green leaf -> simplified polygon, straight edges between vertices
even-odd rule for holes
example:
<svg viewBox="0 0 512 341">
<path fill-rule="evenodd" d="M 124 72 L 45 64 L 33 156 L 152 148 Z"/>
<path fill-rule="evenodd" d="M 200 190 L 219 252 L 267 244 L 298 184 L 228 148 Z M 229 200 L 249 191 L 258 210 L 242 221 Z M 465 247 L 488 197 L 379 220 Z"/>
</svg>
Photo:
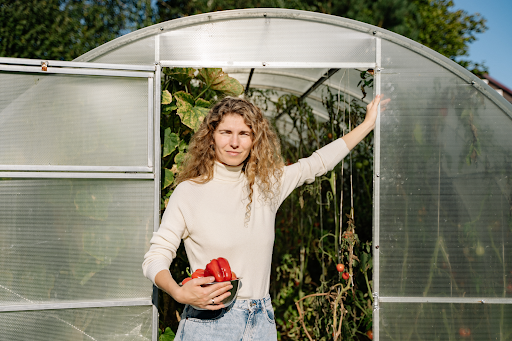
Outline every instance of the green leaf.
<svg viewBox="0 0 512 341">
<path fill-rule="evenodd" d="M 197 77 L 205 83 L 207 88 L 231 96 L 237 96 L 243 93 L 244 90 L 243 87 L 238 80 L 228 76 L 228 74 L 224 73 L 221 68 L 204 68 L 199 70 L 199 73 Z"/>
<path fill-rule="evenodd" d="M 164 74 L 165 74 L 176 80 L 181 83 L 184 84 L 188 83 L 190 80 L 194 78 L 194 75 L 196 71 L 196 69 L 192 68 L 163 68 Z"/>
<path fill-rule="evenodd" d="M 172 97 L 171 93 L 167 90 L 163 90 L 162 93 L 161 100 L 161 104 L 170 104 L 172 101 Z"/>
<path fill-rule="evenodd" d="M 173 341 L 175 338 L 175 333 L 168 327 L 167 327 L 164 332 L 164 333 L 160 335 L 158 340 L 161 341 Z"/>
<path fill-rule="evenodd" d="M 177 106 L 173 104 L 169 104 L 171 105 L 162 105 L 162 114 L 167 115 L 171 114 L 173 111 L 177 109 Z"/>
<path fill-rule="evenodd" d="M 170 186 L 174 181 L 174 173 L 170 170 L 166 168 L 164 170 L 164 174 L 162 184 L 162 189 L 164 189 Z"/>
<path fill-rule="evenodd" d="M 193 96 L 185 92 L 181 91 L 174 94 L 177 101 L 177 105 L 178 109 L 177 112 L 181 119 L 182 123 L 190 128 L 195 131 L 198 129 L 201 123 L 208 112 L 210 103 L 202 99 L 198 99 L 196 103 L 194 100 Z"/>
<path fill-rule="evenodd" d="M 176 134 L 171 132 L 171 130 L 169 127 L 165 129 L 164 136 L 164 141 L 163 148 L 162 157 L 165 157 L 171 154 L 176 148 L 179 145 L 180 141 L 179 136 Z"/>
<path fill-rule="evenodd" d="M 184 152 L 180 152 L 175 156 L 174 160 L 177 166 L 178 171 L 179 170 L 184 160 L 186 153 Z"/>
</svg>

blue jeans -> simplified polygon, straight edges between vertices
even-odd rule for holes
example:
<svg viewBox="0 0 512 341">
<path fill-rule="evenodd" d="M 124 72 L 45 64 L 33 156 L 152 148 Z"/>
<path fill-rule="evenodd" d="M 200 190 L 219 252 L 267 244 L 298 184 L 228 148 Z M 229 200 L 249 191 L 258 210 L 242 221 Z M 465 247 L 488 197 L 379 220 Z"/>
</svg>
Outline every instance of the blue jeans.
<svg viewBox="0 0 512 341">
<path fill-rule="evenodd" d="M 219 340 L 248 341 L 268 341 L 277 340 L 277 335 L 273 309 L 271 304 L 271 300 L 269 294 L 265 298 L 254 300 L 236 300 L 229 306 L 219 310 L 214 311 L 208 310 L 197 310 L 186 304 L 176 335 L 175 341 L 189 341 L 194 340 L 215 341 Z"/>
</svg>

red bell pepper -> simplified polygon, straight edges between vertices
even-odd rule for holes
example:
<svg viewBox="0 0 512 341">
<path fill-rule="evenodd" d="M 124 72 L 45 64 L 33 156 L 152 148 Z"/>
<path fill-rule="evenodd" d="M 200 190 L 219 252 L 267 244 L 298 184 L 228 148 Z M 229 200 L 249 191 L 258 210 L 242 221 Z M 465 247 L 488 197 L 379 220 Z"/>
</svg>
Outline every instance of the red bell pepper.
<svg viewBox="0 0 512 341">
<path fill-rule="evenodd" d="M 214 276 L 216 282 L 230 281 L 232 278 L 231 270 L 228 262 L 225 258 L 219 257 L 218 259 L 213 259 L 208 265 L 207 263 L 204 273 L 205 278 L 209 276 Z"/>
<path fill-rule="evenodd" d="M 206 276 L 204 276 L 205 270 L 201 269 L 198 269 L 191 275 L 192 279 L 198 278 L 202 278 Z"/>
</svg>

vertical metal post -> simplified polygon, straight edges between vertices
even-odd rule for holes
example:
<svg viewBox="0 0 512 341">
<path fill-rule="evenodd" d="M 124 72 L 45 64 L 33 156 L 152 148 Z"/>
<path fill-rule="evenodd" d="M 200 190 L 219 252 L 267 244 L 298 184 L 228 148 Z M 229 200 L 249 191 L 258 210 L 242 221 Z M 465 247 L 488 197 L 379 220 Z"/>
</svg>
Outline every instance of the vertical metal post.
<svg viewBox="0 0 512 341">
<path fill-rule="evenodd" d="M 373 333 L 376 341 L 380 340 L 379 329 L 380 318 L 379 309 L 379 270 L 379 255 L 380 233 L 380 106 L 379 104 L 378 114 L 374 131 L 374 185 L 373 232 L 373 294 L 374 300 L 373 321 Z M 375 38 L 376 48 L 376 68 L 374 71 L 374 96 L 381 95 L 381 38 L 377 37 Z"/>
<path fill-rule="evenodd" d="M 154 141 L 153 145 L 154 161 L 154 167 L 153 169 L 154 175 L 154 231 L 158 230 L 160 223 L 160 204 L 161 190 L 160 192 L 161 175 L 160 171 L 161 167 L 160 133 L 161 85 L 161 66 L 157 63 L 154 80 L 153 112 L 154 114 L 153 123 L 154 131 L 153 129 Z M 152 341 L 158 341 L 158 289 L 154 288 L 153 293 L 153 334 Z"/>
<path fill-rule="evenodd" d="M 155 134 L 154 129 L 154 104 L 152 99 L 154 96 L 154 86 L 155 80 L 153 76 L 152 78 L 148 78 L 148 124 L 147 131 L 148 135 L 147 139 L 148 147 L 147 145 L 148 155 L 148 167 L 153 168 L 154 154 L 154 150 L 153 141 L 154 143 L 153 135 Z"/>
</svg>

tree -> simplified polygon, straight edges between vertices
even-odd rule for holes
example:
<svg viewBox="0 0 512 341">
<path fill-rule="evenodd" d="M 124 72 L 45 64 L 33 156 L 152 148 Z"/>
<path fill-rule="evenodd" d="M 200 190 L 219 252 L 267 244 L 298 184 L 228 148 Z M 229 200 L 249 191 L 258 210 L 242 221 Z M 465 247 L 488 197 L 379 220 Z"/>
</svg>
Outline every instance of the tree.
<svg viewBox="0 0 512 341">
<path fill-rule="evenodd" d="M 0 56 L 7 57 L 55 59 L 60 60 L 71 60 L 94 48 L 136 28 L 151 24 L 154 18 L 150 0 L 100 0 L 94 1 L 82 0 L 13 0 L 0 2 Z"/>
</svg>

